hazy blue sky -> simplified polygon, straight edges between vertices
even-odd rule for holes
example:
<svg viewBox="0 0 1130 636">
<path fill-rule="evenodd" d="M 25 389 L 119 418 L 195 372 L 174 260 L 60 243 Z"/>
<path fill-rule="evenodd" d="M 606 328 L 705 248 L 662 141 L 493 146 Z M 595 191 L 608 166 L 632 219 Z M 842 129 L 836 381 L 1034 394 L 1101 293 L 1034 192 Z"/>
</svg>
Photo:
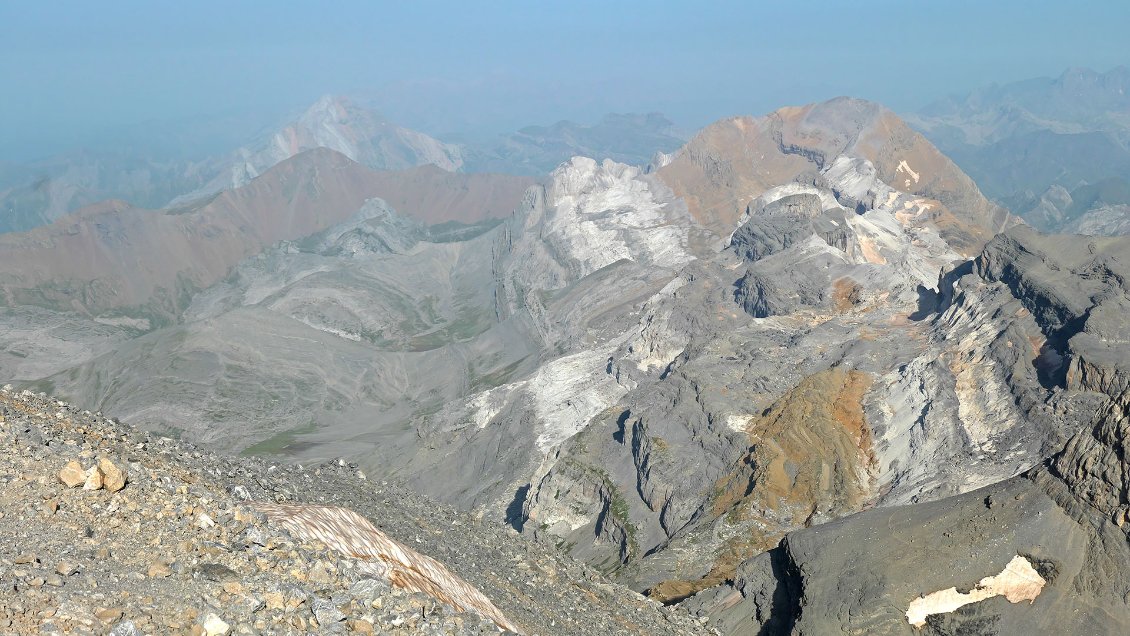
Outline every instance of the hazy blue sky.
<svg viewBox="0 0 1130 636">
<path fill-rule="evenodd" d="M 0 0 L 0 158 L 22 158 L 101 141 L 142 122 L 211 121 L 200 137 L 242 134 L 255 123 L 268 124 L 329 92 L 370 95 L 392 120 L 435 133 L 466 131 L 491 132 L 566 118 L 589 122 L 610 111 L 661 111 L 688 129 L 731 114 L 760 114 L 780 106 L 848 94 L 878 100 L 899 111 L 913 110 L 938 97 L 991 82 L 1057 75 L 1072 65 L 1104 70 L 1130 62 L 1130 3 L 1119 0 L 1058 2 L 1014 1 L 945 2 L 924 0 L 835 2 L 492 2 L 488 1 L 406 2 L 60 2 Z"/>
</svg>

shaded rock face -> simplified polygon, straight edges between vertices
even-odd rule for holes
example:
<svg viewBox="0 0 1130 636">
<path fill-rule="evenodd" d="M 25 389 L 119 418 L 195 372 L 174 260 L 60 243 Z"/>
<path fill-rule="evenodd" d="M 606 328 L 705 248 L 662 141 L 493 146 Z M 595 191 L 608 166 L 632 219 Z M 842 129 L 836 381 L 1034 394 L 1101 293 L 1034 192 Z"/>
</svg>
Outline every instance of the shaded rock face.
<svg viewBox="0 0 1130 636">
<path fill-rule="evenodd" d="M 1079 237 L 1074 240 L 1065 240 L 1018 228 L 994 240 L 974 264 L 983 277 L 1005 283 L 1032 314 L 1048 337 L 1047 344 L 1061 363 L 1053 369 L 1059 382 L 1072 389 L 1099 391 L 1111 395 L 1121 394 L 1130 384 L 1130 329 L 1124 317 L 1130 291 L 1130 262 L 1125 239 Z"/>
<path fill-rule="evenodd" d="M 1130 441 L 1130 393 L 1122 392 L 1097 416 L 1097 422 L 1092 429 L 1082 431 L 1070 440 L 1062 452 L 1051 461 L 1049 470 L 1063 481 L 1074 496 L 1108 518 L 1116 526 L 1130 532 L 1130 464 L 1127 460 L 1127 446 Z"/>
<path fill-rule="evenodd" d="M 749 219 L 736 230 L 730 240 L 731 246 L 739 257 L 752 262 L 774 254 L 815 235 L 831 246 L 846 251 L 853 235 L 848 225 L 846 216 L 841 208 L 830 208 L 825 212 L 821 198 L 813 193 L 802 193 L 783 197 L 768 204 L 745 212 Z"/>
</svg>

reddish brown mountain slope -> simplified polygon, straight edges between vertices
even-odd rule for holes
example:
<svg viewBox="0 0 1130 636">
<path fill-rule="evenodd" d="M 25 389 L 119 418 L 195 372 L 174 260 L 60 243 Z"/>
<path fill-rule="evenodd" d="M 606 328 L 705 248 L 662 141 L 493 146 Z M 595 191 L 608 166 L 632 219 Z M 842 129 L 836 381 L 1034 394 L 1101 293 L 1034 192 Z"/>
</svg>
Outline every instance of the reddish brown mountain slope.
<svg viewBox="0 0 1130 636">
<path fill-rule="evenodd" d="M 842 154 L 871 161 L 880 179 L 900 190 L 940 202 L 934 222 L 954 247 L 973 254 L 1008 223 L 1008 212 L 985 199 L 971 179 L 923 137 L 909 128 L 897 115 L 877 104 L 847 97 L 801 107 L 786 107 L 760 118 L 742 117 L 723 120 L 704 129 L 681 150 L 676 159 L 658 172 L 665 183 L 686 200 L 690 210 L 702 224 L 723 236 L 729 234 L 749 202 L 769 188 L 800 178 L 809 180 Z"/>
<path fill-rule="evenodd" d="M 0 235 L 0 293 L 5 304 L 29 304 L 94 313 L 116 310 L 167 320 L 183 309 L 189 291 L 204 288 L 222 278 L 239 261 L 280 240 L 296 239 L 322 230 L 348 218 L 369 198 L 383 197 L 398 210 L 429 223 L 448 221 L 470 222 L 506 215 L 519 205 L 526 187 L 533 182 L 528 178 L 503 175 L 456 175 L 429 168 L 392 172 L 376 172 L 328 149 L 315 149 L 288 159 L 242 188 L 227 191 L 196 207 L 162 211 L 137 209 L 120 202 L 104 202 L 27 233 Z"/>
</svg>

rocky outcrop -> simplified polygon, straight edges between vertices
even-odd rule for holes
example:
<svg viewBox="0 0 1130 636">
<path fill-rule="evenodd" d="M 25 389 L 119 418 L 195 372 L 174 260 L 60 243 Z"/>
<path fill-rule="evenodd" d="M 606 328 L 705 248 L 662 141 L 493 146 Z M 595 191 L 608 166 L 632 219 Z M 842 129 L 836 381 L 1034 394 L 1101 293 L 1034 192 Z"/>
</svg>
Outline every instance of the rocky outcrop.
<svg viewBox="0 0 1130 636">
<path fill-rule="evenodd" d="M 306 541 L 319 541 L 343 555 L 356 559 L 366 573 L 389 582 L 393 586 L 429 595 L 452 606 L 458 611 L 472 611 L 490 620 L 501 630 L 520 632 L 520 628 L 504 616 L 500 610 L 479 591 L 456 575 L 441 563 L 393 540 L 363 517 L 347 508 L 298 504 L 253 503 L 253 507 L 284 527 L 296 538 Z"/>
<path fill-rule="evenodd" d="M 1120 394 L 1130 382 L 1130 327 L 1123 317 L 1130 301 L 1130 263 L 1126 257 L 1130 246 L 1125 238 L 1079 237 L 1067 240 L 1037 233 L 1027 228 L 1015 228 L 995 239 L 975 262 L 976 270 L 987 280 L 1003 282 L 1032 314 L 1048 337 L 1048 344 L 1062 362 L 1056 379 L 1068 388 L 1099 391 L 1112 395 Z"/>
<path fill-rule="evenodd" d="M 1130 463 L 1127 459 L 1127 447 L 1130 442 L 1130 393 L 1124 392 L 1113 399 L 1098 415 L 1093 428 L 1083 430 L 1071 439 L 1062 452 L 1051 461 L 1050 470 L 1064 482 L 1073 496 L 1090 506 L 1117 526 L 1130 533 Z"/>
<path fill-rule="evenodd" d="M 821 199 L 817 194 L 807 193 L 784 196 L 769 203 L 747 210 L 748 220 L 736 230 L 730 240 L 730 244 L 736 254 L 747 261 L 754 262 L 783 250 L 814 235 L 833 247 L 846 251 L 854 238 L 844 210 L 838 206 L 825 209 Z"/>
</svg>

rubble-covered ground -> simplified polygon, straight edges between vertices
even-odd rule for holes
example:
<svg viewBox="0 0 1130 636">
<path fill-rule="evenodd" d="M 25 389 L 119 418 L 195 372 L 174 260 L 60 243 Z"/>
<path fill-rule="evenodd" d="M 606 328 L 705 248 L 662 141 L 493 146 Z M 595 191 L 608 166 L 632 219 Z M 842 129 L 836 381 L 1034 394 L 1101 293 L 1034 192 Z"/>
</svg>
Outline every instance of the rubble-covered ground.
<svg viewBox="0 0 1130 636">
<path fill-rule="evenodd" d="M 360 513 L 399 544 L 433 557 L 489 598 L 513 624 L 527 634 L 712 634 L 700 621 L 609 582 L 588 567 L 557 552 L 393 486 L 372 482 L 343 461 L 310 468 L 214 455 L 178 441 L 139 431 L 41 395 L 4 389 L 0 399 L 0 561 L 0 633 L 153 634 L 377 633 L 382 634 L 487 634 L 501 631 L 492 621 L 423 593 L 409 591 L 372 576 L 365 563 L 318 543 L 299 540 L 255 510 L 256 501 L 343 506 Z"/>
</svg>

